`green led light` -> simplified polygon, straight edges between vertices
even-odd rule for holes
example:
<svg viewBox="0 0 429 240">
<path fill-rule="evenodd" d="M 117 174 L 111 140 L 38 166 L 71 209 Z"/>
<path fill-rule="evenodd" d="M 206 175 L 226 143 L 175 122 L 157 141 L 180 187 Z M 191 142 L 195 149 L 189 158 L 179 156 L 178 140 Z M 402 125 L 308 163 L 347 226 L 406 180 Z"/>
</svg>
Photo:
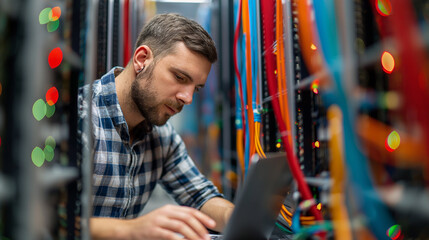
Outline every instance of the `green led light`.
<svg viewBox="0 0 429 240">
<path fill-rule="evenodd" d="M 50 15 L 52 9 L 50 8 L 46 8 L 42 10 L 39 15 L 39 22 L 41 25 L 49 23 L 50 21 L 49 15 Z"/>
<path fill-rule="evenodd" d="M 32 160 L 34 164 L 38 167 L 41 167 L 43 164 L 45 159 L 45 155 L 44 151 L 40 148 L 39 147 L 35 147 L 32 152 L 31 155 Z"/>
<path fill-rule="evenodd" d="M 57 30 L 59 26 L 59 20 L 55 20 L 57 21 L 52 21 L 47 24 L 47 31 L 49 32 L 53 32 Z"/>
<path fill-rule="evenodd" d="M 54 157 L 54 150 L 51 146 L 47 145 L 46 147 L 45 145 L 44 152 L 45 158 L 48 162 L 52 161 L 52 160 Z"/>
<path fill-rule="evenodd" d="M 36 120 L 39 121 L 45 117 L 47 111 L 46 107 L 46 103 L 41 99 L 38 99 L 33 105 L 32 112 L 33 110 L 33 115 Z"/>
<path fill-rule="evenodd" d="M 55 139 L 51 136 L 49 136 L 45 141 L 45 146 L 49 146 L 54 149 L 55 149 L 56 145 L 56 143 Z"/>
<path fill-rule="evenodd" d="M 46 111 L 47 109 L 46 113 L 46 117 L 49 118 L 53 116 L 55 112 L 56 108 L 55 109 L 55 105 L 52 105 L 52 106 L 48 104 L 46 104 Z"/>
</svg>

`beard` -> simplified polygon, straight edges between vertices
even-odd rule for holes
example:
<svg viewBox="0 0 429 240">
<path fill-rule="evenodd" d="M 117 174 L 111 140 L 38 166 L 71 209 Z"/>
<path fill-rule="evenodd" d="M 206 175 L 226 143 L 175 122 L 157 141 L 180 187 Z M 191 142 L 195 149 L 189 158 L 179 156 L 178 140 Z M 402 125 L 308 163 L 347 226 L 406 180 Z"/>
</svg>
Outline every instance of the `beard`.
<svg viewBox="0 0 429 240">
<path fill-rule="evenodd" d="M 161 126 L 165 124 L 172 115 L 166 114 L 164 109 L 166 105 L 180 111 L 184 105 L 172 100 L 164 100 L 164 101 L 157 99 L 158 94 L 152 85 L 153 81 L 155 80 L 153 76 L 154 65 L 152 62 L 145 71 L 138 74 L 133 82 L 131 86 L 131 97 L 141 115 L 144 117 L 148 124 L 152 125 Z"/>
</svg>

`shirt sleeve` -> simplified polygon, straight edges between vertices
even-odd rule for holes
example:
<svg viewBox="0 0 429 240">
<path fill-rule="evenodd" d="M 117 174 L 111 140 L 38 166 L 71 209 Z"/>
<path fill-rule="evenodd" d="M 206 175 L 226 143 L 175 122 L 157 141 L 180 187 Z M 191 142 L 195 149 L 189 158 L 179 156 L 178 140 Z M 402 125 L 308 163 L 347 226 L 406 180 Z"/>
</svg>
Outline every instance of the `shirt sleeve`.
<svg viewBox="0 0 429 240">
<path fill-rule="evenodd" d="M 203 206 L 205 202 L 214 197 L 223 197 L 214 184 L 201 174 L 188 154 L 184 142 L 171 125 L 167 123 L 166 128 L 169 134 L 167 138 L 169 140 L 164 143 L 169 145 L 165 146 L 165 157 L 163 171 L 160 181 L 161 184 L 165 189 L 179 204 L 199 209 Z"/>
</svg>

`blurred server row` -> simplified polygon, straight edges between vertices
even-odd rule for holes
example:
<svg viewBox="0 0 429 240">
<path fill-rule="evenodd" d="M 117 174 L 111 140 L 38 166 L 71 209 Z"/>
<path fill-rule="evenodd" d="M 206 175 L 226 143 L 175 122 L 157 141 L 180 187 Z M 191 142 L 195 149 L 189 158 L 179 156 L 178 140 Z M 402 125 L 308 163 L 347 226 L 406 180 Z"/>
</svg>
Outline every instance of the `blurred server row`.
<svg viewBox="0 0 429 240">
<path fill-rule="evenodd" d="M 90 83 L 114 65 L 123 65 L 131 55 L 133 40 L 144 22 L 145 12 L 145 1 L 122 0 L 100 1 L 74 0 L 30 1 L 2 1 L 0 11 L 1 52 L 0 139 L 0 234 L 3 239 L 89 239 L 89 226 L 91 186 L 91 155 L 90 146 L 83 146 L 77 130 L 90 131 L 90 125 L 86 123 L 78 127 L 77 104 L 77 91 L 79 87 Z"/>
</svg>

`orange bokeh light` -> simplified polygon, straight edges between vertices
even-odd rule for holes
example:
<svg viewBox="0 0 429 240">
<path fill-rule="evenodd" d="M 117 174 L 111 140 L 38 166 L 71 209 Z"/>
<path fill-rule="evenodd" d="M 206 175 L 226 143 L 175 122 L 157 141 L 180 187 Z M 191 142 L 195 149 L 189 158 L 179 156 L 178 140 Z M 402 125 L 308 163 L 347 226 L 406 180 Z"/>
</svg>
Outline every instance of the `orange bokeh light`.
<svg viewBox="0 0 429 240">
<path fill-rule="evenodd" d="M 313 90 L 314 94 L 318 94 L 319 92 L 317 88 L 314 88 Z"/>
<path fill-rule="evenodd" d="M 390 53 L 386 51 L 382 53 L 381 62 L 383 70 L 384 71 L 389 74 L 394 70 L 395 66 L 395 61 L 391 53 Z"/>
</svg>

